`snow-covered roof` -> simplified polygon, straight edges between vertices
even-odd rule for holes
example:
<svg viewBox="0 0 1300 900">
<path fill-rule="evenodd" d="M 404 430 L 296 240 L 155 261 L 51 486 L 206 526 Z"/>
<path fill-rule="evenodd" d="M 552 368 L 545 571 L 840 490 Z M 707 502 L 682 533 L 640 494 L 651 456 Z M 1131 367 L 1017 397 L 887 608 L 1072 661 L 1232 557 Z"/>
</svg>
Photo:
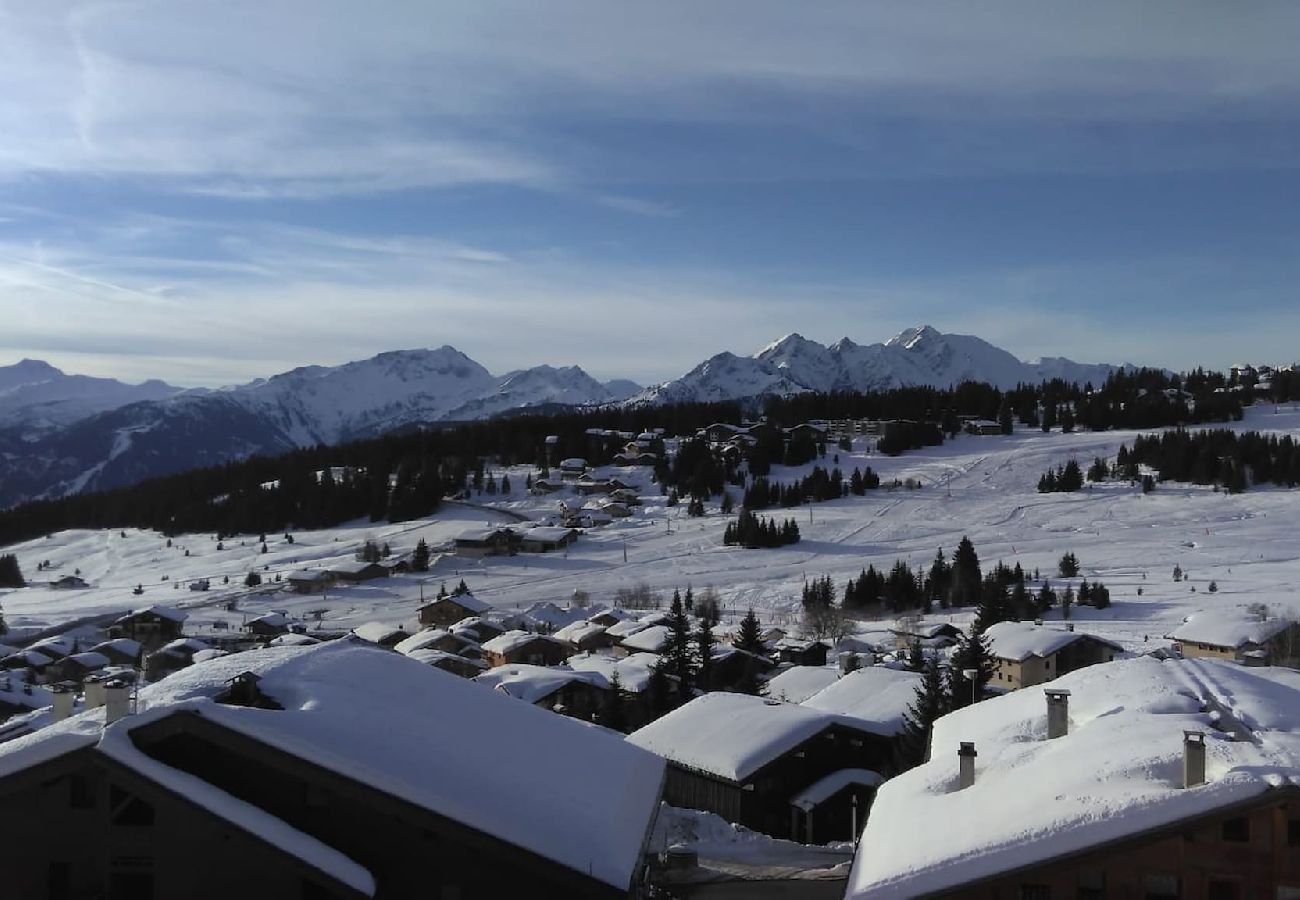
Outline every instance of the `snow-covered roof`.
<svg viewBox="0 0 1300 900">
<path fill-rule="evenodd" d="M 0 746 L 0 775 L 91 744 L 129 765 L 150 765 L 149 778 L 179 771 L 154 772 L 152 761 L 134 747 L 129 730 L 176 710 L 198 710 L 203 718 L 536 854 L 626 891 L 640 863 L 651 818 L 658 807 L 664 762 L 604 730 L 503 697 L 402 656 L 347 638 L 311 646 L 258 649 L 192 666 L 140 691 L 141 712 L 102 729 L 103 713 L 93 710 Z M 260 676 L 259 689 L 276 700 L 284 710 L 249 709 L 212 702 L 232 678 L 248 671 Z M 234 798 L 188 775 L 186 795 L 222 816 Z M 539 777 L 538 760 L 545 760 L 544 777 Z"/>
<path fill-rule="evenodd" d="M 51 657 L 38 651 L 32 650 L 22 650 L 8 656 L 4 660 L 9 660 L 16 657 L 22 660 L 25 665 L 38 668 L 49 665 L 55 660 Z"/>
<path fill-rule="evenodd" d="M 270 627 L 282 627 L 286 628 L 290 625 L 290 620 L 286 615 L 276 612 L 269 612 L 249 620 L 247 624 L 250 626 L 254 624 L 261 624 Z"/>
<path fill-rule="evenodd" d="M 535 626 L 542 626 L 549 629 L 560 629 L 576 622 L 585 620 L 587 611 L 577 608 L 564 608 L 548 601 L 535 603 L 522 612 L 523 618 Z"/>
<path fill-rule="evenodd" d="M 624 638 L 644 629 L 650 625 L 638 619 L 627 618 L 609 627 L 607 633 L 614 637 L 620 637 Z"/>
<path fill-rule="evenodd" d="M 549 543 L 557 543 L 573 535 L 574 529 L 558 526 L 538 526 L 523 532 L 521 536 L 523 540 L 535 541 Z"/>
<path fill-rule="evenodd" d="M 479 527 L 463 530 L 455 536 L 454 540 L 460 542 L 483 542 L 490 541 L 498 535 L 511 530 L 503 527 Z"/>
<path fill-rule="evenodd" d="M 99 652 L 111 650 L 123 655 L 134 657 L 139 655 L 142 648 L 140 642 L 127 638 L 118 638 L 99 643 L 89 649 Z"/>
<path fill-rule="evenodd" d="M 635 653 L 620 659 L 598 654 L 586 653 L 571 656 L 565 664 L 574 671 L 599 673 L 608 683 L 612 683 L 616 673 L 623 690 L 634 693 L 639 693 L 647 690 L 654 668 L 660 663 L 660 657 L 652 653 Z"/>
<path fill-rule="evenodd" d="M 1261 619 L 1239 610 L 1199 612 L 1191 616 L 1170 635 L 1176 640 L 1228 648 L 1240 647 L 1245 644 L 1263 644 L 1293 624 L 1293 620 L 1288 618 L 1273 618 Z"/>
<path fill-rule="evenodd" d="M 609 685 L 599 673 L 587 671 L 576 671 L 569 669 L 517 664 L 498 667 L 474 677 L 475 682 L 528 703 L 535 703 L 575 681 L 582 681 L 604 689 Z"/>
<path fill-rule="evenodd" d="M 424 605 L 429 606 L 446 601 L 457 605 L 473 613 L 481 613 L 491 609 L 490 604 L 477 599 L 472 592 L 467 591 L 434 599 Z"/>
<path fill-rule="evenodd" d="M 35 709 L 52 706 L 52 699 L 50 692 L 45 687 L 34 685 L 27 685 L 18 678 L 12 677 L 0 677 L 0 702 L 12 706 L 19 706 Z"/>
<path fill-rule="evenodd" d="M 920 673 L 881 666 L 870 666 L 849 673 L 801 703 L 806 707 L 852 719 L 854 724 L 871 733 L 891 737 L 901 732 L 905 713 L 916 698 L 916 690 L 921 681 Z"/>
<path fill-rule="evenodd" d="M 576 470 L 585 468 L 588 462 L 583 458 L 572 457 L 561 460 L 559 468 Z"/>
<path fill-rule="evenodd" d="M 195 663 L 200 663 L 229 655 L 229 651 L 216 648 L 209 648 L 195 652 L 191 660 Z"/>
<path fill-rule="evenodd" d="M 837 771 L 820 779 L 791 798 L 791 804 L 806 811 L 812 809 L 850 785 L 860 785 L 875 788 L 880 786 L 885 780 L 881 774 L 872 770 L 851 768 Z"/>
<path fill-rule="evenodd" d="M 462 664 L 481 669 L 487 669 L 487 663 L 479 659 L 473 659 L 456 654 L 427 648 L 414 650 L 406 656 L 423 664 L 434 665 L 445 660 L 453 660 L 458 664 Z"/>
<path fill-rule="evenodd" d="M 482 644 L 482 648 L 485 652 L 503 654 L 507 654 L 535 640 L 542 640 L 557 643 L 554 638 L 530 632 L 519 630 L 512 630 L 504 633 Z"/>
<path fill-rule="evenodd" d="M 1021 662 L 1032 656 L 1044 658 L 1058 652 L 1065 647 L 1081 639 L 1103 640 L 1094 636 L 1056 626 L 1038 625 L 1028 622 L 1007 622 L 995 623 L 985 631 L 989 651 L 992 656 L 1002 659 Z"/>
<path fill-rule="evenodd" d="M 394 649 L 399 652 L 408 655 L 414 651 L 426 648 L 430 645 L 450 636 L 450 632 L 444 629 L 432 628 L 426 628 L 404 639 L 395 645 Z"/>
<path fill-rule="evenodd" d="M 344 574 L 355 575 L 362 574 L 373 566 L 378 566 L 378 562 L 360 561 L 347 561 L 333 564 L 332 564 L 329 571 L 335 574 Z"/>
<path fill-rule="evenodd" d="M 1228 661 L 1197 659 L 1161 661 L 1140 657 L 1074 671 L 1052 682 L 1052 688 L 1069 690 L 1069 734 L 1046 740 L 1046 701 L 1039 690 L 1019 690 L 949 714 L 934 724 L 932 760 L 889 781 L 879 791 L 862 839 L 846 897 L 885 900 L 928 894 L 1122 838 L 1257 796 L 1276 786 L 1300 783 L 1300 672 L 1279 668 L 1247 668 Z M 1181 788 L 1183 730 L 1205 731 L 1207 784 Z M 974 786 L 957 791 L 957 747 L 963 741 L 974 742 L 978 754 Z M 1227 715 L 1253 732 L 1251 740 L 1238 741 L 1214 728 Z M 945 840 L 934 841 L 934 823 L 943 822 Z"/>
<path fill-rule="evenodd" d="M 654 653 L 660 652 L 670 639 L 672 631 L 668 625 L 653 625 L 635 632 L 621 640 L 622 646 L 633 650 Z"/>
<path fill-rule="evenodd" d="M 286 576 L 286 580 L 293 582 L 316 582 L 330 579 L 329 573 L 325 571 L 315 570 L 299 570 L 293 572 Z"/>
<path fill-rule="evenodd" d="M 183 622 L 188 618 L 188 613 L 175 608 L 163 605 L 150 605 L 152 606 L 134 610 L 116 621 L 121 622 L 145 614 L 153 614 L 161 618 L 167 619 L 178 623 Z"/>
<path fill-rule="evenodd" d="M 605 634 L 607 627 L 583 620 L 571 623 L 553 634 L 556 638 L 576 644 L 582 641 Z"/>
<path fill-rule="evenodd" d="M 192 654 L 209 648 L 208 644 L 196 638 L 177 638 L 161 647 L 156 653 L 171 654 Z"/>
<path fill-rule="evenodd" d="M 67 659 L 76 663 L 87 669 L 95 669 L 102 668 L 110 664 L 109 658 L 98 652 L 90 651 L 70 655 Z"/>
<path fill-rule="evenodd" d="M 292 632 L 277 636 L 270 641 L 268 645 L 275 646 L 307 646 L 320 643 L 319 639 L 306 634 L 292 633 Z"/>
<path fill-rule="evenodd" d="M 372 621 L 359 626 L 353 629 L 353 633 L 364 640 L 377 644 L 394 637 L 399 634 L 406 635 L 406 631 L 399 627 L 376 621 Z"/>
<path fill-rule="evenodd" d="M 819 666 L 791 666 L 767 681 L 766 693 L 769 697 L 794 703 L 801 703 L 838 680 L 841 674 L 833 667 Z"/>
<path fill-rule="evenodd" d="M 737 782 L 745 780 L 759 769 L 836 722 L 835 716 L 801 706 L 737 693 L 713 692 L 697 698 L 627 736 L 629 742 L 658 754 L 680 765 L 706 772 Z"/>
</svg>

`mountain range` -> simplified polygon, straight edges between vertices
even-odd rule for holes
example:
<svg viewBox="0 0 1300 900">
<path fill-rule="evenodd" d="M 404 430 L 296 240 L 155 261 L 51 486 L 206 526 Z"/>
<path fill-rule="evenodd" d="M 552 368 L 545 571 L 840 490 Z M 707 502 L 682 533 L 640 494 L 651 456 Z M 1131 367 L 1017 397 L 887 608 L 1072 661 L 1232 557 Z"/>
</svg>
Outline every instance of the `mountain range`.
<svg viewBox="0 0 1300 900">
<path fill-rule="evenodd" d="M 1023 362 L 977 337 L 945 334 L 923 326 L 905 331 L 883 344 L 859 345 L 845 338 L 827 347 L 792 333 L 748 357 L 720 352 L 677 379 L 646 389 L 626 380 L 599 382 L 577 366 L 541 366 L 495 375 L 454 347 L 389 352 L 337 366 L 307 366 L 246 384 L 217 389 L 182 390 L 156 380 L 137 385 L 64 373 L 44 362 L 28 360 L 0 369 L 0 509 L 26 500 L 127 485 L 143 479 L 260 454 L 372 436 L 413 423 L 484 419 L 519 409 L 732 400 L 811 391 L 884 389 L 908 385 L 947 386 L 969 378 L 1005 387 L 1055 378 L 1100 382 L 1117 367 L 1051 359 Z"/>
</svg>

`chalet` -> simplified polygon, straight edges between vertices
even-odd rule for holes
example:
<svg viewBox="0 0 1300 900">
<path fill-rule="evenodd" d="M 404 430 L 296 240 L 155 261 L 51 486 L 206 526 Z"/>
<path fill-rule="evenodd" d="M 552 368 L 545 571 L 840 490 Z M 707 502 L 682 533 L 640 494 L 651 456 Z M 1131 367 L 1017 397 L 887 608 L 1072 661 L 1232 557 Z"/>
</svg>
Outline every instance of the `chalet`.
<svg viewBox="0 0 1300 900">
<path fill-rule="evenodd" d="M 272 611 L 249 620 L 245 626 L 249 634 L 260 639 L 271 639 L 287 633 L 290 629 L 291 621 L 284 613 Z"/>
<path fill-rule="evenodd" d="M 389 649 L 395 648 L 399 643 L 411 637 L 410 633 L 398 626 L 393 626 L 382 622 L 372 621 L 364 624 L 353 629 L 353 634 L 365 641 Z"/>
<path fill-rule="evenodd" d="M 551 479 L 539 477 L 533 480 L 531 490 L 534 495 L 546 495 L 560 490 L 564 487 L 563 483 Z"/>
<path fill-rule="evenodd" d="M 112 664 L 111 660 L 105 655 L 94 651 L 87 651 L 70 655 L 51 666 L 52 679 L 80 684 L 89 676 L 104 669 Z"/>
<path fill-rule="evenodd" d="M 479 600 L 469 591 L 437 598 L 417 608 L 417 612 L 420 625 L 446 629 L 466 618 L 480 615 L 491 608 L 489 604 Z"/>
<path fill-rule="evenodd" d="M 613 638 L 607 634 L 608 627 L 588 621 L 577 621 L 557 630 L 553 635 L 558 639 L 567 643 L 577 652 L 585 652 L 607 648 L 613 646 Z"/>
<path fill-rule="evenodd" d="M 1300 627 L 1294 620 L 1282 617 L 1268 618 L 1252 617 L 1235 612 L 1203 612 L 1192 615 L 1170 635 L 1185 657 L 1208 657 L 1233 660 L 1252 665 L 1282 665 L 1300 669 Z"/>
<path fill-rule="evenodd" d="M 567 547 L 577 540 L 578 533 L 575 529 L 556 526 L 538 526 L 522 532 L 520 536 L 520 548 L 521 552 L 540 553 L 553 552 Z"/>
<path fill-rule="evenodd" d="M 628 505 L 622 502 L 606 499 L 599 502 L 598 506 L 598 510 L 609 516 L 616 518 L 625 518 L 631 516 L 632 512 Z"/>
<path fill-rule="evenodd" d="M 184 621 L 189 617 L 187 613 L 167 606 L 156 605 L 134 611 L 116 620 L 108 629 L 109 639 L 128 638 L 139 642 L 145 650 L 156 649 L 180 637 Z"/>
<path fill-rule="evenodd" d="M 827 429 L 821 425 L 805 422 L 783 430 L 787 439 L 792 439 L 802 437 L 806 437 L 810 439 L 815 443 L 820 443 L 825 441 L 827 436 Z"/>
<path fill-rule="evenodd" d="M 728 643 L 720 642 L 711 647 L 711 668 L 707 684 L 700 686 L 706 690 L 735 690 L 748 691 L 752 690 L 775 669 L 775 663 L 765 656 L 742 650 Z"/>
<path fill-rule="evenodd" d="M 517 627 L 542 633 L 552 633 L 576 622 L 584 621 L 586 617 L 586 609 L 571 607 L 562 607 L 550 601 L 540 601 L 531 605 L 520 614 L 522 621 Z"/>
<path fill-rule="evenodd" d="M 321 639 L 307 634 L 290 631 L 271 638 L 267 643 L 267 646 L 278 647 L 307 646 L 313 645 L 321 642 Z"/>
<path fill-rule="evenodd" d="M 50 587 L 54 589 L 64 590 L 69 589 L 81 589 L 89 587 L 88 583 L 84 579 L 77 575 L 65 575 L 56 580 L 50 582 Z"/>
<path fill-rule="evenodd" d="M 293 591 L 300 594 L 322 593 L 330 588 L 334 584 L 335 580 L 331 573 L 325 571 L 311 570 L 301 570 L 289 574 L 285 579 Z"/>
<path fill-rule="evenodd" d="M 562 478 L 566 480 L 575 480 L 581 477 L 587 471 L 587 461 L 582 458 L 573 457 L 561 460 L 559 467 Z"/>
<path fill-rule="evenodd" d="M 42 676 L 48 668 L 55 662 L 53 658 L 35 650 L 19 650 L 0 659 L 0 669 L 15 672 L 22 670 L 28 670 L 35 676 Z"/>
<path fill-rule="evenodd" d="M 992 420 L 975 419 L 966 422 L 965 429 L 967 433 L 973 435 L 992 436 L 1002 434 L 1002 427 L 999 422 Z"/>
<path fill-rule="evenodd" d="M 660 653 L 667 647 L 672 635 L 671 627 L 664 624 L 655 624 L 637 630 L 631 634 L 621 637 L 615 646 L 616 655 L 629 655 L 635 653 Z"/>
<path fill-rule="evenodd" d="M 781 663 L 803 666 L 818 666 L 826 664 L 828 648 L 825 644 L 819 641 L 797 639 L 789 637 L 784 637 L 777 641 L 774 648 Z"/>
<path fill-rule="evenodd" d="M 41 653 L 56 661 L 60 660 L 82 649 L 80 643 L 77 639 L 62 635 L 50 636 L 34 642 L 27 647 L 28 650 Z"/>
<path fill-rule="evenodd" d="M 894 645 L 900 649 L 906 649 L 918 642 L 925 648 L 938 650 L 957 645 L 963 633 L 957 626 L 946 622 L 933 622 L 924 624 L 915 621 L 909 622 L 903 621 L 889 630 L 894 636 Z"/>
<path fill-rule="evenodd" d="M 624 715 L 626 728 L 634 730 L 655 719 L 661 710 L 655 708 L 650 686 L 653 673 L 662 661 L 656 654 L 640 653 L 617 659 L 605 654 L 582 653 L 570 657 L 564 665 L 577 672 L 599 673 L 611 687 L 616 679 L 624 696 Z M 666 696 L 662 701 L 674 706 L 679 692 L 679 685 L 675 679 L 667 678 L 664 684 Z"/>
<path fill-rule="evenodd" d="M 486 527 L 465 530 L 453 538 L 456 556 L 471 558 L 504 555 L 515 555 L 519 546 L 519 536 L 512 528 Z"/>
<path fill-rule="evenodd" d="M 482 644 L 483 657 L 490 667 L 517 664 L 527 664 L 540 666 L 559 665 L 571 654 L 569 649 L 563 642 L 551 637 L 517 630 L 507 632 Z"/>
<path fill-rule="evenodd" d="M 355 583 L 386 577 L 390 574 L 387 568 L 377 562 L 351 561 L 332 565 L 329 572 L 338 582 Z"/>
<path fill-rule="evenodd" d="M 574 483 L 574 487 L 580 495 L 607 494 L 614 489 L 611 485 L 610 481 L 606 479 L 601 479 L 583 478 Z"/>
<path fill-rule="evenodd" d="M 123 666 L 140 667 L 143 659 L 143 649 L 141 643 L 128 638 L 118 638 L 96 644 L 90 648 L 91 651 L 102 654 L 107 657 L 112 665 Z"/>
<path fill-rule="evenodd" d="M 848 900 L 1043 898 L 1291 898 L 1300 893 L 1300 790 L 1294 785 L 1300 750 L 1295 738 L 1294 711 L 1300 707 L 1300 686 L 1293 672 L 1276 668 L 1249 669 L 1215 659 L 1158 660 L 1141 656 L 1076 671 L 1054 682 L 1050 690 L 1013 692 L 978 704 L 978 716 L 962 709 L 934 723 L 929 761 L 885 783 L 877 794 L 848 883 Z M 944 841 L 923 840 L 942 821 Z"/>
<path fill-rule="evenodd" d="M 210 588 L 210 580 L 205 578 L 201 578 L 193 581 L 187 586 L 189 590 L 197 592 L 207 592 Z"/>
<path fill-rule="evenodd" d="M 478 616 L 471 616 L 462 619 L 453 624 L 449 630 L 454 635 L 459 638 L 480 644 L 504 633 L 509 629 L 494 621 Z"/>
<path fill-rule="evenodd" d="M 487 664 L 480 659 L 473 659 L 457 654 L 427 648 L 412 651 L 406 655 L 412 659 L 462 678 L 473 678 L 486 670 Z"/>
<path fill-rule="evenodd" d="M 48 707 L 52 705 L 52 695 L 47 688 L 27 683 L 20 679 L 8 674 L 0 675 L 0 724 L 12 717 Z"/>
<path fill-rule="evenodd" d="M 892 742 L 904 731 L 904 721 L 910 706 L 915 702 L 921 681 L 921 673 L 882 666 L 868 666 L 843 675 L 800 702 L 803 706 L 838 716 L 853 723 L 858 729 L 879 739 L 875 744 L 877 767 L 883 772 L 892 769 Z"/>
<path fill-rule="evenodd" d="M 825 666 L 793 666 L 784 669 L 768 680 L 764 688 L 765 695 L 771 698 L 792 703 L 801 703 L 837 681 L 841 676 L 837 669 Z"/>
<path fill-rule="evenodd" d="M 617 488 L 610 492 L 610 500 L 622 503 L 626 506 L 639 506 L 643 505 L 642 501 L 638 493 L 635 489 L 627 488 Z"/>
<path fill-rule="evenodd" d="M 606 609 L 590 616 L 587 621 L 610 628 L 626 620 L 635 618 L 634 614 L 622 609 Z"/>
<path fill-rule="evenodd" d="M 432 650 L 460 656 L 470 659 L 479 659 L 482 655 L 480 642 L 463 635 L 453 633 L 443 629 L 426 628 L 400 641 L 393 647 L 397 652 L 410 655 L 419 650 Z"/>
<path fill-rule="evenodd" d="M 627 741 L 665 757 L 669 763 L 664 799 L 671 805 L 714 812 L 726 819 L 776 837 L 802 836 L 808 832 L 800 809 L 792 805 L 808 789 L 833 773 L 851 769 L 878 770 L 883 760 L 879 760 L 874 737 L 844 723 L 836 716 L 797 705 L 741 694 L 716 692 L 704 694 L 629 735 Z M 829 831 L 821 840 L 833 839 Z"/>
<path fill-rule="evenodd" d="M 143 688 L 140 713 L 101 729 L 106 710 L 93 709 L 75 716 L 70 727 L 45 728 L 0 747 L 0 811 L 31 826 L 7 838 L 5 893 L 15 897 L 182 897 L 209 900 L 303 897 L 351 900 L 429 896 L 484 900 L 499 897 L 621 898 L 638 892 L 663 776 L 662 760 L 602 733 L 519 703 L 497 701 L 481 688 L 410 664 L 401 658 L 344 640 L 288 651 L 253 651 L 238 657 L 241 669 L 220 661 L 193 667 L 163 686 Z M 373 701 L 358 702 L 362 685 L 374 685 Z M 491 746 L 495 765 L 482 765 L 482 747 Z M 538 778 L 536 760 L 546 759 L 546 778 Z M 436 761 L 439 778 L 429 778 L 430 760 Z"/>
<path fill-rule="evenodd" d="M 1060 628 L 1021 622 L 1000 622 L 984 631 L 990 654 L 997 666 L 989 686 L 993 688 L 1017 689 L 1042 683 L 1086 666 L 1115 660 L 1123 654 L 1122 647 L 1097 637 L 1073 630 L 1073 624 Z"/>
<path fill-rule="evenodd" d="M 474 681 L 499 692 L 547 710 L 587 721 L 597 721 L 609 701 L 611 689 L 604 676 L 596 672 L 527 665 L 507 665 L 490 669 L 474 677 Z"/>
<path fill-rule="evenodd" d="M 160 680 L 169 674 L 192 665 L 195 654 L 210 648 L 205 642 L 193 638 L 179 638 L 168 643 L 146 656 L 144 669 L 146 678 L 151 682 Z"/>
</svg>

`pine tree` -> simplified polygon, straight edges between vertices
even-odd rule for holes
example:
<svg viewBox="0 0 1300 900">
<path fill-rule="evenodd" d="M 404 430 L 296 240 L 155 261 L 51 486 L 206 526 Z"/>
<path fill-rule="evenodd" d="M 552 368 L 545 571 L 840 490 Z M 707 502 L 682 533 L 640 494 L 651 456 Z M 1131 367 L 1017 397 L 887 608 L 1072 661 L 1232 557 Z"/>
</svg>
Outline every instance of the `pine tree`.
<svg viewBox="0 0 1300 900">
<path fill-rule="evenodd" d="M 627 732 L 627 698 L 622 686 L 621 677 L 616 669 L 612 674 L 610 681 L 610 695 L 604 711 L 603 724 L 607 727 L 620 732 Z"/>
<path fill-rule="evenodd" d="M 424 572 L 428 571 L 430 563 L 430 553 L 429 548 L 425 539 L 421 538 L 417 543 L 411 559 L 411 567 L 413 571 L 420 572 Z"/>
<path fill-rule="evenodd" d="M 712 626 L 709 617 L 701 617 L 695 636 L 695 641 L 698 666 L 696 681 L 699 687 L 705 691 L 713 690 L 713 666 L 712 651 L 716 642 L 712 633 Z"/>
<path fill-rule="evenodd" d="M 11 588 L 17 588 L 24 587 L 26 583 L 21 571 L 16 555 L 12 554 L 0 555 L 0 587 Z"/>
<path fill-rule="evenodd" d="M 929 756 L 931 730 L 935 721 L 951 709 L 950 699 L 937 656 L 931 656 L 924 665 L 922 681 L 916 690 L 916 696 L 905 715 L 897 749 L 899 771 L 924 763 Z"/>
<path fill-rule="evenodd" d="M 952 656 L 952 668 L 950 672 L 950 701 L 953 709 L 958 709 L 971 704 L 973 695 L 976 702 L 982 698 L 995 670 L 995 664 L 989 652 L 986 640 L 982 633 L 973 630 L 972 634 L 962 636 Z M 974 689 L 964 673 L 969 670 L 975 670 Z"/>
<path fill-rule="evenodd" d="M 972 628 L 975 633 L 982 635 L 990 626 L 1009 620 L 1011 616 L 1011 608 L 1006 586 L 994 571 L 985 579 L 981 592 L 981 599 Z"/>
<path fill-rule="evenodd" d="M 1058 569 L 1061 577 L 1070 578 L 1077 576 L 1079 569 L 1079 563 L 1077 558 L 1073 552 L 1068 552 L 1061 557 L 1058 565 Z"/>
<path fill-rule="evenodd" d="M 952 606 L 972 606 L 978 604 L 981 581 L 981 573 L 978 556 L 972 543 L 967 536 L 963 536 L 954 554 L 951 575 L 951 585 L 950 592 Z"/>
<path fill-rule="evenodd" d="M 684 694 L 687 689 L 694 669 L 691 648 L 692 639 L 690 621 L 681 602 L 671 603 L 667 624 L 669 631 L 668 643 L 663 654 L 666 673 L 678 679 Z"/>
<path fill-rule="evenodd" d="M 738 632 L 735 644 L 737 648 L 751 653 L 762 654 L 765 650 L 761 635 L 761 626 L 758 618 L 753 608 L 750 608 L 742 620 Z"/>
<path fill-rule="evenodd" d="M 500 493 L 503 495 L 507 495 L 511 493 L 511 485 L 507 474 L 503 474 L 501 478 L 500 487 Z"/>
<path fill-rule="evenodd" d="M 243 582 L 246 587 L 256 587 L 262 583 L 261 575 L 255 571 L 250 571 Z"/>
</svg>

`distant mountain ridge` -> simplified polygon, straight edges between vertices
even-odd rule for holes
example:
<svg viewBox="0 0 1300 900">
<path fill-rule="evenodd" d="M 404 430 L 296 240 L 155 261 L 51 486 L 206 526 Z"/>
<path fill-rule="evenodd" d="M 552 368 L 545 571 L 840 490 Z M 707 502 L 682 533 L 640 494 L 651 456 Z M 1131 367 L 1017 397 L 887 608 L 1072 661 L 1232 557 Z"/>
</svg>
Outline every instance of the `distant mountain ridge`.
<svg viewBox="0 0 1300 900">
<path fill-rule="evenodd" d="M 1098 383 L 1118 367 L 1052 359 L 1026 363 L 976 337 L 942 334 L 928 325 L 906 330 L 883 344 L 859 345 L 845 338 L 827 347 L 792 333 L 747 358 L 724 352 L 711 357 L 680 378 L 646 389 L 628 381 L 599 382 L 577 366 L 537 366 L 496 375 L 454 347 L 393 351 L 337 366 L 307 366 L 245 384 L 215 390 L 183 391 L 157 381 L 133 386 L 110 380 L 66 375 L 33 359 L 0 369 L 0 508 L 26 500 L 127 485 L 151 477 L 247 457 L 372 436 L 416 423 L 476 420 L 526 409 L 735 400 L 811 391 L 878 390 L 910 385 L 947 386 L 968 378 L 1006 387 L 1053 378 Z"/>
<path fill-rule="evenodd" d="M 912 386 L 948 387 L 966 380 L 985 382 L 1006 390 L 1020 383 L 1038 383 L 1056 378 L 1081 383 L 1099 383 L 1123 365 L 1077 363 L 1060 357 L 1025 362 L 977 337 L 942 333 L 926 324 L 905 330 L 884 343 L 860 345 L 845 337 L 827 347 L 796 334 L 787 335 L 746 358 L 725 351 L 706 360 L 680 378 L 651 387 L 630 399 L 630 403 L 670 403 L 748 399 L 766 395 L 845 390 L 870 391 Z"/>
<path fill-rule="evenodd" d="M 589 406 L 619 402 L 642 388 L 623 380 L 602 384 L 577 366 L 559 368 L 543 365 L 497 376 L 452 346 L 392 352 L 334 367 L 307 366 L 245 384 L 209 391 L 183 391 L 154 381 L 136 388 L 107 380 L 64 375 L 46 364 L 29 360 L 0 370 L 0 405 L 11 391 L 50 382 L 56 376 L 95 384 L 100 406 L 78 410 L 64 397 L 59 416 L 48 415 L 45 399 L 25 407 L 15 398 L 8 419 L 0 420 L 0 508 L 25 500 L 130 484 L 146 478 L 259 454 L 279 453 L 299 447 L 367 437 L 415 423 L 480 419 L 528 407 Z"/>
</svg>

